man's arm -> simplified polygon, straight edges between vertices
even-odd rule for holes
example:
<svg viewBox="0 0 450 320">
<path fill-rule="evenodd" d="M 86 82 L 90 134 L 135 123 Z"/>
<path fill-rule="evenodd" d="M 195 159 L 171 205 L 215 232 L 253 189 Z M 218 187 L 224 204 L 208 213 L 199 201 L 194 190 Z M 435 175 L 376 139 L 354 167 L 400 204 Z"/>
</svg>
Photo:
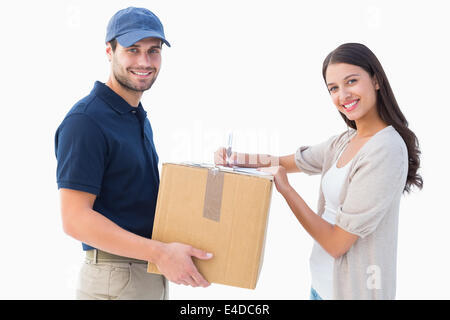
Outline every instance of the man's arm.
<svg viewBox="0 0 450 320">
<path fill-rule="evenodd" d="M 76 239 L 98 249 L 118 255 L 151 262 L 156 264 L 161 273 L 169 280 L 178 284 L 207 287 L 209 284 L 198 271 L 192 261 L 191 256 L 201 259 L 208 259 L 212 256 L 203 251 L 181 243 L 164 243 L 139 236 L 124 229 L 94 210 L 93 206 L 96 196 L 90 193 L 69 189 L 61 188 L 60 191 L 62 220 L 64 232 Z"/>
</svg>

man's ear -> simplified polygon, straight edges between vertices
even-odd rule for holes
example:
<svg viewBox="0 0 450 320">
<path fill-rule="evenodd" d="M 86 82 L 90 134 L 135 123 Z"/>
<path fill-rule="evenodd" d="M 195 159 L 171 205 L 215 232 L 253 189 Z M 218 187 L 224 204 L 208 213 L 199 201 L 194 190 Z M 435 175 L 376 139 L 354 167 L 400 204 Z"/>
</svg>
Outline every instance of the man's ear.
<svg viewBox="0 0 450 320">
<path fill-rule="evenodd" d="M 108 59 L 111 63 L 112 59 L 113 51 L 111 45 L 109 41 L 107 44 L 106 50 L 106 54 L 108 58 Z"/>
</svg>

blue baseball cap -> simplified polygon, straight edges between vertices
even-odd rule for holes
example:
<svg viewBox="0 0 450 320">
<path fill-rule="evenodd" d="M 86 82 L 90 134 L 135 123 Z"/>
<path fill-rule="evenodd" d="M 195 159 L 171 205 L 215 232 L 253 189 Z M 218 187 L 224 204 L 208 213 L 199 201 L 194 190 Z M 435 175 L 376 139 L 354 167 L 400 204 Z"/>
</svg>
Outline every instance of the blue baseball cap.
<svg viewBox="0 0 450 320">
<path fill-rule="evenodd" d="M 166 45 L 170 47 L 170 43 L 165 38 L 163 26 L 161 22 L 157 16 L 149 10 L 144 8 L 128 7 L 117 12 L 110 20 L 107 27 L 106 43 L 116 38 L 120 45 L 124 47 L 128 47 L 141 40 L 149 37 L 161 39 Z"/>
</svg>

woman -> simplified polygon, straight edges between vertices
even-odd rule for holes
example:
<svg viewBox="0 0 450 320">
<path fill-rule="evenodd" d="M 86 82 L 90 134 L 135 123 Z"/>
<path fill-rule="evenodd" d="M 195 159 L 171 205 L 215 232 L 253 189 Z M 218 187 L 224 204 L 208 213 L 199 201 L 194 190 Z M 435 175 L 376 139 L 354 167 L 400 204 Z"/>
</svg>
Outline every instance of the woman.
<svg viewBox="0 0 450 320">
<path fill-rule="evenodd" d="M 323 64 L 323 77 L 333 102 L 348 126 L 348 130 L 318 145 L 300 147 L 295 154 L 279 157 L 267 155 L 232 154 L 230 162 L 237 166 L 250 167 L 266 167 L 259 169 L 273 174 L 276 188 L 283 196 L 298 220 L 315 241 L 310 259 L 310 266 L 312 278 L 311 299 L 394 299 L 396 288 L 396 268 L 399 205 L 402 192 L 410 192 L 412 185 L 422 189 L 423 181 L 417 171 L 420 165 L 418 140 L 413 132 L 408 129 L 408 123 L 400 110 L 383 69 L 374 54 L 364 44 L 348 43 L 340 46 L 327 56 Z M 310 175 L 322 174 L 317 215 L 311 209 L 289 184 L 287 173 L 302 171 Z M 215 164 L 226 164 L 225 148 L 220 148 L 215 154 Z"/>
</svg>

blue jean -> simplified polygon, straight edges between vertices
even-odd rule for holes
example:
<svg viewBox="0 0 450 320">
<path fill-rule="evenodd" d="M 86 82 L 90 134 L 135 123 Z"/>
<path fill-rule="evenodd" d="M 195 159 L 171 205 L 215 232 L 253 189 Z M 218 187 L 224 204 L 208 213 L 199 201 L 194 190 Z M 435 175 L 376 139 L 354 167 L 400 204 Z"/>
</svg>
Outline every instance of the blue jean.
<svg viewBox="0 0 450 320">
<path fill-rule="evenodd" d="M 311 287 L 310 301 L 311 300 L 323 300 L 319 295 L 314 288 Z"/>
</svg>

